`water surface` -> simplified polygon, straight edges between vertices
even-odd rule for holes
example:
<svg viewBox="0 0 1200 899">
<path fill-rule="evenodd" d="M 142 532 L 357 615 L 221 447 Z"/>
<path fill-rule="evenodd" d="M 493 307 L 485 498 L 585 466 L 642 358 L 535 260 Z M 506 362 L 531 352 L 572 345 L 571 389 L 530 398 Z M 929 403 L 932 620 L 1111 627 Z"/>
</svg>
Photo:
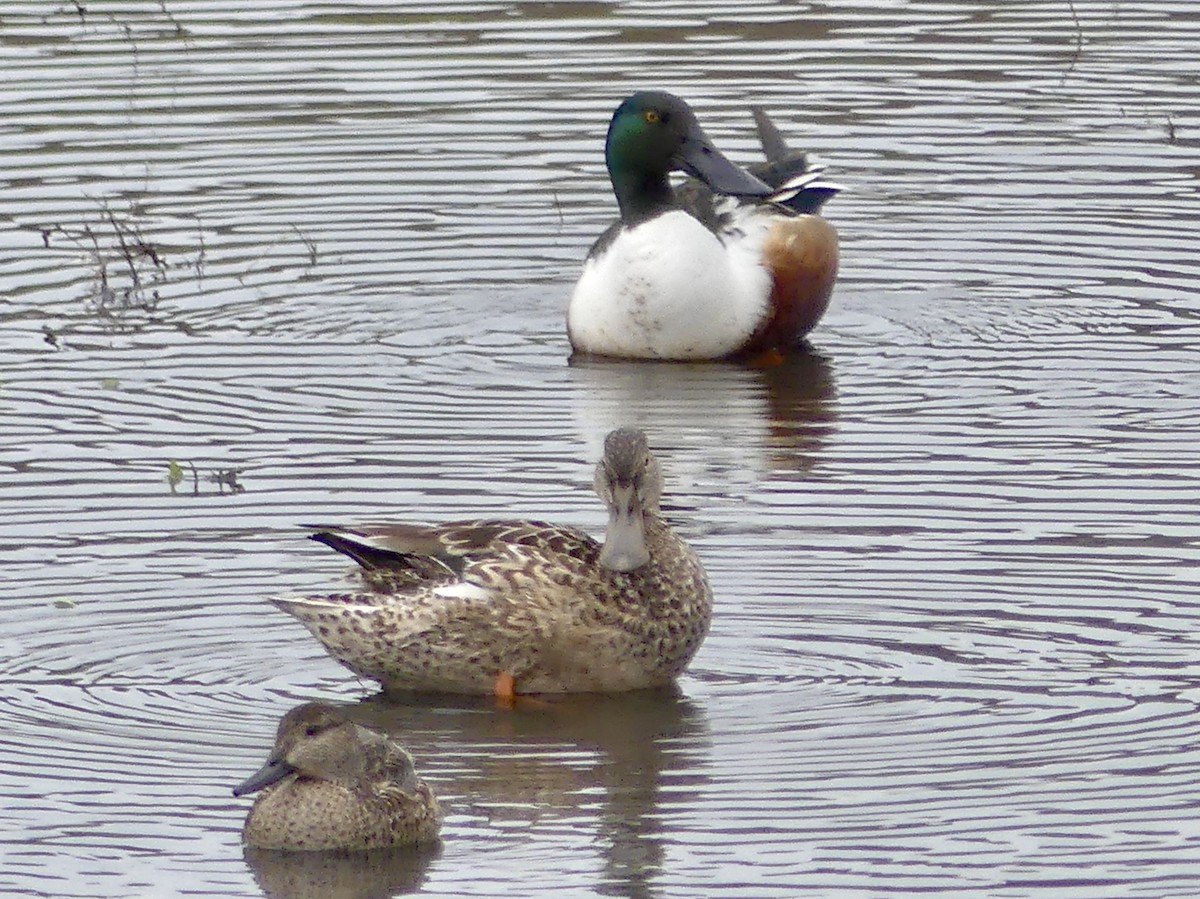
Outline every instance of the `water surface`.
<svg viewBox="0 0 1200 899">
<path fill-rule="evenodd" d="M 1200 891 L 1200 801 L 1197 288 L 1198 11 L 1192 2 L 1060 2 L 384 3 L 20 2 L 0 3 L 0 507 L 0 566 L 8 587 L 0 638 L 0 836 L 6 894 L 69 897 L 319 895 L 432 895 L 1190 897 Z M 303 521 L 539 514 L 595 530 L 603 523 L 589 480 L 603 434 L 618 423 L 645 426 L 667 469 L 669 515 L 705 558 L 718 599 L 712 633 L 674 695 L 575 699 L 506 713 L 481 703 L 384 702 L 337 665 L 265 596 L 338 584 L 345 566 L 294 529 Z M 843 236 L 842 278 L 810 354 L 769 372 L 722 365 L 569 365 L 562 315 L 583 254 L 614 213 L 601 161 L 606 118 L 622 95 L 649 85 L 686 95 L 715 141 L 743 163 L 758 158 L 747 105 L 758 102 L 851 188 L 826 209 Z M 442 851 L 345 864 L 243 856 L 238 833 L 247 805 L 228 791 L 262 761 L 279 715 L 313 697 L 347 703 L 357 720 L 398 734 L 449 809 Z"/>
</svg>

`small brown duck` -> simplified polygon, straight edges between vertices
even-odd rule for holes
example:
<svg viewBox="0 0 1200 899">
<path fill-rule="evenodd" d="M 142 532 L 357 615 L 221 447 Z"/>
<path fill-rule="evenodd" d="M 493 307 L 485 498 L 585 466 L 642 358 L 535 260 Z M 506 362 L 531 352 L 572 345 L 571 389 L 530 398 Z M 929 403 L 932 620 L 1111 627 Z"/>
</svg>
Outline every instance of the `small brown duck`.
<svg viewBox="0 0 1200 899">
<path fill-rule="evenodd" d="M 608 508 L 608 524 L 603 544 L 573 528 L 526 520 L 469 521 L 430 526 L 382 525 L 317 531 L 311 537 L 354 559 L 360 565 L 363 588 L 355 592 L 272 600 L 305 624 L 333 657 L 360 675 L 382 682 L 386 690 L 494 694 L 508 702 L 518 693 L 614 692 L 668 685 L 692 659 L 708 630 L 712 604 L 711 590 L 698 557 L 659 514 L 663 475 L 642 431 L 621 428 L 607 435 L 603 458 L 595 470 L 595 489 Z"/>
<path fill-rule="evenodd" d="M 244 842 L 250 847 L 285 850 L 360 850 L 435 842 L 443 820 L 440 806 L 430 787 L 418 777 L 409 753 L 386 737 L 351 723 L 335 706 L 313 701 L 292 709 L 279 723 L 274 749 L 265 766 L 233 790 L 235 797 L 265 789 L 250 810 L 243 831 Z"/>
</svg>

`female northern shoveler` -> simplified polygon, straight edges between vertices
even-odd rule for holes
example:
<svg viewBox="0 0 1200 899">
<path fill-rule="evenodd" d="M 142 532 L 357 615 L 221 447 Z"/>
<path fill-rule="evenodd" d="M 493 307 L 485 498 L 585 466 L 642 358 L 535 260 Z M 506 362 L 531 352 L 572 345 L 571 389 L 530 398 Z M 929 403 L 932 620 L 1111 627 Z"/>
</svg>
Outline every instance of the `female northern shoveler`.
<svg viewBox="0 0 1200 899">
<path fill-rule="evenodd" d="M 765 182 L 734 165 L 714 148 L 685 101 L 664 92 L 641 92 L 625 100 L 613 115 L 606 141 L 606 161 L 621 216 L 593 245 L 568 308 L 568 332 L 574 352 L 581 355 L 672 360 L 720 359 L 787 352 L 816 324 L 828 305 L 837 271 L 838 249 L 836 230 L 814 213 L 839 187 L 820 180 L 819 170 L 809 169 L 802 154 L 792 154 L 763 113 L 755 111 L 768 163 L 759 170 Z M 674 192 L 668 179 L 671 171 L 684 171 L 703 183 Z"/>
<path fill-rule="evenodd" d="M 235 797 L 266 789 L 253 804 L 244 826 L 244 842 L 251 847 L 287 850 L 361 850 L 436 841 L 442 821 L 441 808 L 431 789 L 418 777 L 409 753 L 386 737 L 351 723 L 336 707 L 314 701 L 294 708 L 279 722 L 274 749 L 265 766 L 233 790 Z"/>
<path fill-rule="evenodd" d="M 470 521 L 431 526 L 386 525 L 316 531 L 312 537 L 358 562 L 364 588 L 354 592 L 273 601 L 305 624 L 338 662 L 389 689 L 493 694 L 510 701 L 516 693 L 615 692 L 670 684 L 694 656 L 709 627 L 712 596 L 703 568 L 693 551 L 658 513 L 663 477 L 642 431 L 621 428 L 606 436 L 604 455 L 595 472 L 595 489 L 608 508 L 609 520 L 603 545 L 578 530 L 535 521 Z"/>
</svg>

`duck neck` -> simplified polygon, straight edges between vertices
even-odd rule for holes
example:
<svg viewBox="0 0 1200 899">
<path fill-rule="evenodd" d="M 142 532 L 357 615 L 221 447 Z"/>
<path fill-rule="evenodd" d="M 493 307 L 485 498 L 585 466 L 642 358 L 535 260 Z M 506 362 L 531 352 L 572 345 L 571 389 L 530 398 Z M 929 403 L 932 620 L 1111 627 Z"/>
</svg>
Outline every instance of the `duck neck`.
<svg viewBox="0 0 1200 899">
<path fill-rule="evenodd" d="M 677 207 L 675 196 L 666 172 L 659 173 L 611 168 L 610 177 L 618 203 L 622 222 L 628 226 L 637 225 L 663 212 Z"/>
<path fill-rule="evenodd" d="M 653 555 L 656 548 L 662 543 L 663 539 L 671 535 L 671 530 L 657 509 L 652 510 L 645 510 L 643 514 L 643 526 L 647 547 Z"/>
<path fill-rule="evenodd" d="M 674 534 L 670 527 L 657 510 L 644 510 L 642 518 L 642 532 L 645 550 L 649 555 L 652 562 L 661 557 L 667 544 L 674 539 Z"/>
</svg>

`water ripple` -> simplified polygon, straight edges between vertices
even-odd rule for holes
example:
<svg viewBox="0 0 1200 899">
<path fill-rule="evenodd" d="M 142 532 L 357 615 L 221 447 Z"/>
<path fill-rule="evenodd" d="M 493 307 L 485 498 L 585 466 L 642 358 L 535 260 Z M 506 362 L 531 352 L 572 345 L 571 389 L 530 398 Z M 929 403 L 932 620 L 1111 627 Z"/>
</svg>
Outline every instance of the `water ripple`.
<svg viewBox="0 0 1200 899">
<path fill-rule="evenodd" d="M 708 2 L 355 4 L 175 3 L 0 4 L 6 170 L 0 176 L 0 563 L 9 578 L 0 661 L 6 871 L 18 896 L 259 895 L 366 894 L 718 896 L 1194 896 L 1198 761 L 1196 433 L 1196 15 L 1182 0 L 1025 4 Z M 712 631 L 676 696 L 586 698 L 501 713 L 487 704 L 375 699 L 264 597 L 342 583 L 344 563 L 305 540 L 296 522 L 536 514 L 599 530 L 590 474 L 605 431 L 624 423 L 646 427 L 668 474 L 665 509 L 706 560 L 718 602 Z M 648 82 L 692 99 L 710 136 L 742 163 L 759 158 L 747 105 L 756 101 L 849 186 L 827 209 L 842 234 L 842 280 L 811 352 L 769 372 L 722 365 L 568 365 L 562 309 L 586 249 L 615 213 L 601 158 L 603 129 L 616 98 Z M 246 806 L 228 790 L 261 761 L 279 715 L 316 696 L 346 703 L 355 719 L 398 736 L 447 802 L 442 852 L 348 867 L 242 854 L 238 833 Z"/>
</svg>

